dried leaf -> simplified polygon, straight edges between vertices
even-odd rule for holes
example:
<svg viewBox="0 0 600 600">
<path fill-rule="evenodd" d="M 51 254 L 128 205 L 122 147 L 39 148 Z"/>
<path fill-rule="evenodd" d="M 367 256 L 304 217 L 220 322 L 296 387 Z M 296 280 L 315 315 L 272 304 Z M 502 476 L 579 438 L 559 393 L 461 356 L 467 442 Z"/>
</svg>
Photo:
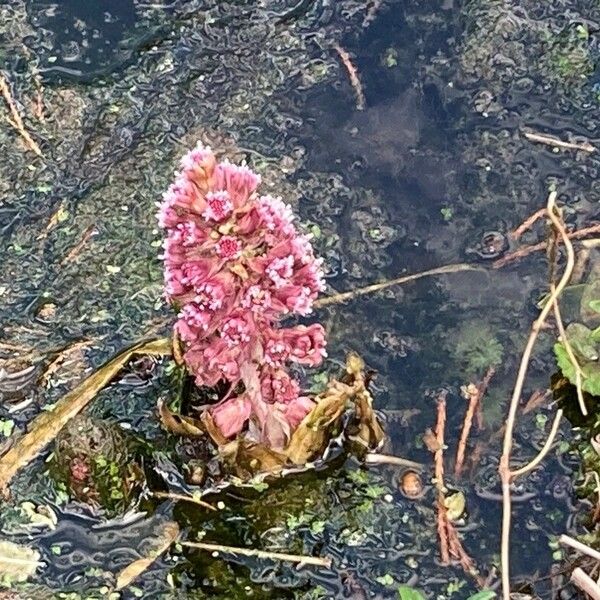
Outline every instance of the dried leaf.
<svg viewBox="0 0 600 600">
<path fill-rule="evenodd" d="M 233 441 L 228 443 L 220 448 L 220 456 L 223 461 L 236 476 L 245 481 L 261 473 L 267 473 L 276 474 L 284 467 L 287 459 L 285 455 L 275 451 L 261 444 L 250 442 L 243 438 L 238 438 Z"/>
<path fill-rule="evenodd" d="M 357 396 L 355 400 L 356 407 L 355 412 L 356 417 L 353 426 L 353 431 L 349 434 L 349 438 L 354 442 L 356 442 L 366 451 L 374 450 L 379 447 L 385 436 L 384 432 L 372 406 L 373 402 L 370 394 L 365 388 Z"/>
<path fill-rule="evenodd" d="M 296 465 L 303 465 L 322 452 L 330 437 L 333 428 L 339 420 L 345 409 L 346 403 L 353 391 L 351 387 L 334 380 L 329 385 L 327 390 L 316 398 L 316 404 L 312 411 L 308 414 L 293 433 L 285 452 L 289 460 Z"/>
<path fill-rule="evenodd" d="M 547 389 L 543 390 L 539 389 L 533 392 L 527 401 L 523 409 L 523 414 L 527 414 L 532 411 L 547 403 L 551 395 L 551 391 Z"/>
<path fill-rule="evenodd" d="M 426 447 L 429 451 L 434 453 L 440 450 L 441 447 L 434 432 L 429 427 L 424 433 L 422 437 L 424 443 Z"/>
<path fill-rule="evenodd" d="M 161 528 L 151 548 L 142 559 L 140 558 L 124 568 L 117 576 L 117 581 L 115 587 L 117 591 L 126 587 L 133 581 L 139 577 L 143 572 L 148 570 L 157 559 L 168 550 L 171 545 L 179 537 L 179 525 L 173 521 L 167 521 Z"/>
<path fill-rule="evenodd" d="M 127 566 L 117 575 L 115 588 L 118 592 L 129 585 L 151 566 L 177 539 L 179 535 L 179 527 L 176 522 L 171 521 L 162 525 L 161 529 L 153 543 L 151 548 L 144 557 L 137 560 Z"/>
<path fill-rule="evenodd" d="M 39 551 L 5 540 L 0 540 L 0 580 L 3 584 L 8 585 L 18 582 L 24 582 L 35 573 L 37 567 L 41 565 L 40 556 Z"/>
<path fill-rule="evenodd" d="M 0 459 L 0 490 L 5 493 L 9 484 L 18 471 L 34 459 L 56 436 L 66 423 L 80 412 L 114 377 L 127 363 L 133 356 L 142 355 L 153 355 L 162 356 L 171 354 L 171 341 L 168 337 L 149 341 L 141 341 L 113 358 L 75 388 L 60 399 L 55 405 L 52 411 L 45 411 L 39 414 L 30 425 L 27 433 L 15 438 L 12 446 Z"/>
<path fill-rule="evenodd" d="M 160 418 L 162 424 L 166 430 L 177 435 L 188 437 L 203 437 L 205 433 L 199 420 L 190 417 L 179 415 L 170 411 L 163 400 L 159 398 L 157 405 Z"/>
</svg>

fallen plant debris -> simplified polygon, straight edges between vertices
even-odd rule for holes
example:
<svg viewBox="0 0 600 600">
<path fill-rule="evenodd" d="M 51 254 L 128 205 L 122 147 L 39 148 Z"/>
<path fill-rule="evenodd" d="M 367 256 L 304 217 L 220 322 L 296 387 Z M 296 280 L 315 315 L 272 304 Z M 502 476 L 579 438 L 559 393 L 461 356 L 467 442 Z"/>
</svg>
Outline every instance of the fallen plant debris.
<svg viewBox="0 0 600 600">
<path fill-rule="evenodd" d="M 38 157 L 44 157 L 38 145 L 33 139 L 25 127 L 22 119 L 11 93 L 6 79 L 4 75 L 0 72 L 0 92 L 3 96 L 11 116 L 9 117 L 5 117 L 6 121 L 16 130 L 26 143 L 27 147 L 33 151 Z"/>
<path fill-rule="evenodd" d="M 499 472 L 502 484 L 503 512 L 501 540 L 502 591 L 504 600 L 510 600 L 511 593 L 510 582 L 510 563 L 509 555 L 511 520 L 511 486 L 515 478 L 528 472 L 540 463 L 549 451 L 556 436 L 562 415 L 562 409 L 557 410 L 551 430 L 544 445 L 535 458 L 519 469 L 512 469 L 510 462 L 516 416 L 533 349 L 540 331 L 561 293 L 569 282 L 574 263 L 572 247 L 557 212 L 556 202 L 557 192 L 552 190 L 548 197 L 546 209 L 547 214 L 556 230 L 560 234 L 562 242 L 568 249 L 568 261 L 560 280 L 556 286 L 551 286 L 551 293 L 537 318 L 532 325 L 521 360 L 513 392 L 511 397 L 504 435 L 503 449 L 499 466 Z"/>
<path fill-rule="evenodd" d="M 366 105 L 366 101 L 363 89 L 357 69 L 353 63 L 349 53 L 345 49 L 338 45 L 335 45 L 334 48 L 338 54 L 347 72 L 356 96 L 356 106 L 357 110 L 364 110 Z M 370 11 L 365 18 L 365 24 L 369 24 L 371 17 L 372 19 Z M 375 12 L 378 8 L 375 4 L 374 8 Z"/>
<path fill-rule="evenodd" d="M 33 420 L 25 434 L 13 434 L 13 442 L 11 447 L 0 459 L 0 489 L 3 494 L 7 495 L 9 484 L 16 473 L 29 463 L 54 440 L 59 431 L 93 399 L 101 389 L 105 387 L 126 364 L 133 357 L 139 355 L 153 355 L 164 356 L 171 353 L 171 344 L 170 339 L 162 339 L 139 342 L 110 360 L 106 364 L 58 401 L 52 410 L 41 413 Z"/>
<path fill-rule="evenodd" d="M 528 140 L 552 146 L 556 148 L 579 150 L 591 153 L 595 152 L 598 149 L 588 141 L 580 144 L 580 143 L 565 142 L 559 139 L 554 137 L 532 132 L 524 132 L 523 134 Z"/>
<path fill-rule="evenodd" d="M 474 417 L 478 419 L 478 425 L 481 430 L 483 425 L 481 417 L 481 405 L 482 399 L 489 385 L 489 383 L 495 372 L 494 368 L 490 367 L 487 372 L 482 381 L 477 385 L 471 384 L 465 388 L 463 395 L 469 402 L 465 416 L 457 450 L 455 465 L 455 476 L 460 477 L 464 466 L 465 455 L 467 442 Z"/>
<path fill-rule="evenodd" d="M 203 542 L 181 541 L 181 545 L 189 548 L 207 551 L 213 553 L 218 553 L 240 555 L 258 558 L 297 563 L 300 567 L 304 565 L 321 566 L 319 567 L 330 568 L 332 564 L 331 558 L 273 552 L 249 548 L 243 548 Z"/>
<path fill-rule="evenodd" d="M 161 555 L 165 553 L 178 538 L 180 531 L 178 524 L 174 520 L 161 525 L 159 531 L 157 531 L 156 536 L 152 541 L 151 547 L 147 550 L 141 558 L 133 562 L 119 572 L 116 578 L 115 590 L 119 591 L 127 587 L 148 569 Z"/>
</svg>

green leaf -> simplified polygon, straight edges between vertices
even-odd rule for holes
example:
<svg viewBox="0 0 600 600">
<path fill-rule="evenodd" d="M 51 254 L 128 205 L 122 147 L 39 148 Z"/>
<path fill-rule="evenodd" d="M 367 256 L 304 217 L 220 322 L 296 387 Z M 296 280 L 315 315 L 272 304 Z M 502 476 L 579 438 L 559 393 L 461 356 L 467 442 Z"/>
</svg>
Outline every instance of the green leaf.
<svg viewBox="0 0 600 600">
<path fill-rule="evenodd" d="M 595 361 L 580 364 L 582 372 L 582 390 L 596 396 L 600 396 L 600 364 Z M 576 384 L 576 372 L 574 367 L 570 360 L 567 352 L 562 343 L 557 343 L 553 346 L 558 365 L 564 376 L 574 385 Z"/>
<path fill-rule="evenodd" d="M 600 313 L 600 300 L 591 300 L 590 302 L 589 300 L 588 306 L 595 312 Z"/>
<path fill-rule="evenodd" d="M 469 596 L 468 600 L 493 600 L 498 597 L 495 592 L 491 590 L 483 590 L 473 595 Z"/>
<path fill-rule="evenodd" d="M 401 600 L 426 600 L 419 590 L 408 586 L 402 585 L 398 589 L 398 595 Z"/>
</svg>

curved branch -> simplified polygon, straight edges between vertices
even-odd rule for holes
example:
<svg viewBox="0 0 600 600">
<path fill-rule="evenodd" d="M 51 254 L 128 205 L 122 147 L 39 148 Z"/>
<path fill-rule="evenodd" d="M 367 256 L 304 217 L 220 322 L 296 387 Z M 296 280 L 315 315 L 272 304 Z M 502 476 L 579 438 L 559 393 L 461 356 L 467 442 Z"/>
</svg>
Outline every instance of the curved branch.
<svg viewBox="0 0 600 600">
<path fill-rule="evenodd" d="M 511 471 L 511 477 L 512 479 L 525 474 L 532 470 L 543 460 L 550 450 L 555 440 L 563 413 L 563 409 L 559 409 L 556 414 L 554 420 L 551 430 L 545 443 L 535 458 L 519 469 Z"/>
</svg>

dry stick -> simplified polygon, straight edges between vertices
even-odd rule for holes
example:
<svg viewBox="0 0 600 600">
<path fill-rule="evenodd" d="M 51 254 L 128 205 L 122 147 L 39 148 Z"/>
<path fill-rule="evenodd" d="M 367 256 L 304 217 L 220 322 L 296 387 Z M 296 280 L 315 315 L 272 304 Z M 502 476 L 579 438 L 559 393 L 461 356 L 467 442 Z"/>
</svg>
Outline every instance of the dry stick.
<svg viewBox="0 0 600 600">
<path fill-rule="evenodd" d="M 539 463 L 543 460 L 550 450 L 555 440 L 563 413 L 563 409 L 559 409 L 556 414 L 549 434 L 543 446 L 535 458 L 522 467 L 511 471 L 511 478 L 513 479 L 522 475 L 523 475 L 536 468 Z"/>
<path fill-rule="evenodd" d="M 208 509 L 212 511 L 218 511 L 215 507 L 208 503 L 196 497 L 187 495 L 167 492 L 151 491 L 150 494 L 154 497 L 163 499 L 167 499 L 175 501 L 183 501 L 190 502 Z"/>
<path fill-rule="evenodd" d="M 590 597 L 594 600 L 600 600 L 600 588 L 596 582 L 584 572 L 581 568 L 577 567 L 573 572 L 571 576 L 571 582 Z"/>
<path fill-rule="evenodd" d="M 566 350 L 570 361 L 575 369 L 576 379 L 576 387 L 578 400 L 582 414 L 586 417 L 588 413 L 583 395 L 582 386 L 582 377 L 583 373 L 566 334 L 559 307 L 556 295 L 552 306 L 553 307 L 555 318 L 561 339 Z M 564 241 L 565 248 L 567 255 L 567 263 L 572 265 L 571 275 L 575 267 L 576 258 L 572 243 L 567 237 L 567 233 L 560 219 L 557 218 L 555 214 L 551 212 L 549 217 L 554 227 Z M 551 286 L 551 292 L 554 292 L 554 283 Z"/>
<path fill-rule="evenodd" d="M 365 457 L 364 462 L 371 465 L 386 464 L 407 467 L 421 470 L 425 468 L 422 463 L 415 462 L 411 460 L 396 456 L 376 453 L 368 453 Z"/>
<path fill-rule="evenodd" d="M 547 246 L 546 242 L 541 242 L 537 244 L 525 246 L 495 261 L 491 265 L 493 269 L 501 268 L 512 262 L 535 252 L 545 250 Z M 600 224 L 596 224 L 585 228 L 568 233 L 566 237 L 570 240 L 584 238 L 589 235 L 600 233 Z M 559 244 L 564 242 L 563 240 L 559 240 Z"/>
<path fill-rule="evenodd" d="M 339 45 L 335 45 L 334 48 L 337 52 L 342 62 L 348 73 L 351 84 L 355 92 L 357 101 L 357 110 L 364 110 L 366 103 L 362 85 L 359 78 L 357 69 L 354 65 L 348 52 Z"/>
<path fill-rule="evenodd" d="M 438 492 L 437 499 L 437 530 L 440 543 L 440 548 L 441 560 L 443 565 L 448 565 L 450 561 L 448 533 L 448 524 L 447 509 L 444 502 L 444 467 L 443 462 L 444 434 L 446 415 L 446 400 L 447 392 L 443 391 L 440 395 L 437 402 L 437 418 L 435 434 L 438 448 L 435 453 L 434 457 L 435 465 L 435 481 Z"/>
<path fill-rule="evenodd" d="M 518 407 L 533 348 L 541 329 L 553 307 L 554 301 L 560 295 L 570 279 L 573 267 L 573 260 L 567 260 L 567 264 L 560 280 L 538 317 L 533 324 L 524 350 L 509 407 L 509 411 L 505 429 L 502 455 L 500 461 L 499 472 L 502 483 L 503 509 L 501 544 L 502 587 L 504 600 L 510 600 L 510 578 L 509 555 L 511 516 L 511 501 L 510 488 L 512 480 L 512 474 L 510 468 L 510 457 L 512 449 L 515 420 Z M 547 208 L 549 216 L 554 216 L 556 198 L 557 194 L 554 190 L 548 197 Z"/>
<path fill-rule="evenodd" d="M 510 234 L 513 239 L 518 240 L 522 234 L 531 228 L 538 220 L 546 215 L 546 209 L 542 208 L 534 213 L 529 217 Z"/>
<path fill-rule="evenodd" d="M 84 231 L 79 242 L 78 242 L 73 246 L 65 257 L 58 263 L 62 266 L 66 264 L 70 263 L 78 257 L 82 250 L 89 240 L 93 235 L 97 234 L 96 225 L 89 225 Z"/>
<path fill-rule="evenodd" d="M 531 132 L 524 132 L 523 134 L 528 140 L 566 149 L 580 150 L 591 153 L 596 151 L 596 147 L 587 141 L 582 144 L 573 143 L 569 142 L 565 142 L 557 138 Z"/>
<path fill-rule="evenodd" d="M 559 537 L 559 543 L 570 547 L 600 562 L 600 552 L 567 535 L 564 534 Z"/>
<path fill-rule="evenodd" d="M 316 308 L 338 303 L 353 299 L 357 297 L 379 291 L 395 285 L 399 285 L 430 276 L 467 271 L 483 270 L 481 266 L 464 263 L 456 263 L 408 275 L 382 282 L 373 284 L 346 292 L 339 293 L 334 295 L 316 300 L 313 305 Z"/>
<path fill-rule="evenodd" d="M 14 127 L 24 140 L 29 148 L 37 155 L 41 157 L 43 156 L 38 144 L 33 140 L 25 128 L 21 117 L 10 92 L 10 90 L 6 80 L 2 74 L 0 74 L 0 91 L 4 98 L 12 117 L 6 117 L 6 120 Z"/>
<path fill-rule="evenodd" d="M 207 551 L 241 555 L 259 558 L 264 558 L 289 562 L 325 567 L 330 568 L 332 564 L 332 559 L 328 557 L 326 558 L 303 555 L 297 555 L 284 553 L 272 552 L 254 549 L 244 548 L 201 542 L 185 542 L 180 542 L 181 546 L 184 546 Z"/>
<path fill-rule="evenodd" d="M 472 422 L 477 410 L 481 403 L 482 398 L 489 384 L 489 382 L 495 371 L 493 367 L 490 367 L 487 372 L 483 380 L 477 386 L 476 392 L 469 395 L 469 404 L 465 416 L 458 446 L 455 464 L 455 475 L 460 478 L 464 465 L 464 461 L 468 437 L 472 426 Z"/>
</svg>

